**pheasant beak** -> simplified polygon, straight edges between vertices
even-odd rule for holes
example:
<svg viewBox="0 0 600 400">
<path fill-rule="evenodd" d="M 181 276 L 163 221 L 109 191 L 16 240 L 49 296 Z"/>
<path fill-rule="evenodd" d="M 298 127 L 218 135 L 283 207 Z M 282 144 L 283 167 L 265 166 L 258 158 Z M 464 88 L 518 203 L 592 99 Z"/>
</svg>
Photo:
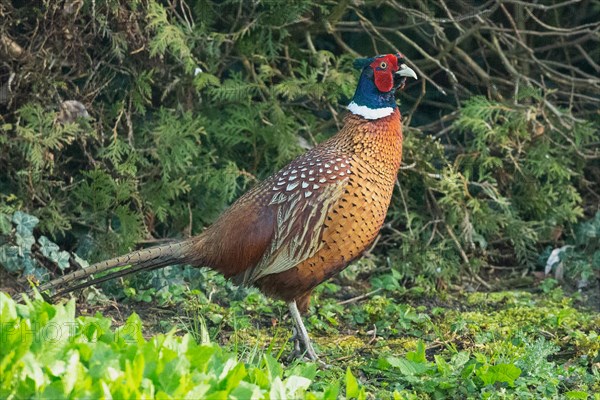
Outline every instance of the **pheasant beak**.
<svg viewBox="0 0 600 400">
<path fill-rule="evenodd" d="M 395 74 L 402 77 L 411 77 L 417 80 L 418 78 L 416 74 L 413 69 L 412 69 L 405 64 L 401 64 L 398 71 Z"/>
</svg>

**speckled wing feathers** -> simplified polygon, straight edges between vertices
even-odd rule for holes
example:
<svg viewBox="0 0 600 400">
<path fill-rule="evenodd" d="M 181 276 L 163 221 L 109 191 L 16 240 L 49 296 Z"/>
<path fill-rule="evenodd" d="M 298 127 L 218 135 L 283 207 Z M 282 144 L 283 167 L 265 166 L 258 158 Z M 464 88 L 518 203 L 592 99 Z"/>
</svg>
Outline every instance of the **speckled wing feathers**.
<svg viewBox="0 0 600 400">
<path fill-rule="evenodd" d="M 269 180 L 266 184 L 270 184 L 272 196 L 266 207 L 276 207 L 276 225 L 272 241 L 260 262 L 253 268 L 246 271 L 240 281 L 243 285 L 248 285 L 265 276 L 280 273 L 290 269 L 317 253 L 322 247 L 321 239 L 325 220 L 333 205 L 342 196 L 350 174 L 349 161 L 346 157 L 328 157 L 326 162 L 318 156 L 310 155 L 297 160 Z"/>
</svg>

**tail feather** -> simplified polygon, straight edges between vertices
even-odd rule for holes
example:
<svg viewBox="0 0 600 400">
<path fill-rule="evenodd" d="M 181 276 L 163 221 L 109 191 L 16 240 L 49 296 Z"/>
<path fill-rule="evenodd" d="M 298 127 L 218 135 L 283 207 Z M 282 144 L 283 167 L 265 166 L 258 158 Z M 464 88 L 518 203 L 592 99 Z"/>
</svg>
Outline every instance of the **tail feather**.
<svg viewBox="0 0 600 400">
<path fill-rule="evenodd" d="M 87 268 L 79 270 L 64 276 L 55 279 L 38 287 L 39 292 L 44 292 L 49 290 L 56 292 L 55 296 L 66 293 L 98 283 L 137 272 L 143 270 L 151 270 L 174 264 L 178 264 L 188 262 L 192 260 L 193 247 L 196 243 L 196 238 L 136 251 L 125 255 L 97 263 Z M 110 273 L 103 277 L 87 280 L 91 275 L 100 273 L 124 266 L 129 266 L 129 267 Z M 68 285 L 80 281 L 85 281 L 72 285 Z"/>
<path fill-rule="evenodd" d="M 81 283 L 76 284 L 62 289 L 57 290 L 52 297 L 59 297 L 68 293 L 114 279 L 124 276 L 136 273 L 143 270 L 150 271 L 164 267 L 173 263 L 169 263 L 167 264 L 155 264 L 151 265 L 143 264 L 135 265 L 128 268 L 113 272 L 98 278 L 94 278 Z"/>
</svg>

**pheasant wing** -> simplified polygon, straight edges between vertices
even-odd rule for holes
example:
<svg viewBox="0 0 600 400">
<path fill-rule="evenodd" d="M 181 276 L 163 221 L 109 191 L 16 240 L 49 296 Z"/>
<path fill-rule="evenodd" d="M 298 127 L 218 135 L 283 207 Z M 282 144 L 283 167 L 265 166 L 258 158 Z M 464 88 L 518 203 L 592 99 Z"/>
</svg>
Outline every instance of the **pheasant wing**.
<svg viewBox="0 0 600 400">
<path fill-rule="evenodd" d="M 344 157 L 327 158 L 331 161 L 323 161 L 317 156 L 302 159 L 292 163 L 276 175 L 264 182 L 271 186 L 267 206 L 271 209 L 276 216 L 272 239 L 263 256 L 257 265 L 243 273 L 241 283 L 248 285 L 267 275 L 280 273 L 290 269 L 317 253 L 322 247 L 322 234 L 327 225 L 326 220 L 331 208 L 343 194 L 350 175 L 350 160 Z"/>
</svg>

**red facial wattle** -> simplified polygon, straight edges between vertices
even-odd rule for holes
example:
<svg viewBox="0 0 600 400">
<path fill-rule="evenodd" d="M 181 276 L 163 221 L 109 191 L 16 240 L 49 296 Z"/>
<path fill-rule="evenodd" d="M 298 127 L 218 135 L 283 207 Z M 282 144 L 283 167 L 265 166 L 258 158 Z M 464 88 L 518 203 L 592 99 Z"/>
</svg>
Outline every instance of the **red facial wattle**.
<svg viewBox="0 0 600 400">
<path fill-rule="evenodd" d="M 376 69 L 374 76 L 374 82 L 379 91 L 386 93 L 393 89 L 393 77 L 390 72 L 384 71 L 377 71 Z"/>
<path fill-rule="evenodd" d="M 375 59 L 370 65 L 374 73 L 374 82 L 378 90 L 385 93 L 391 91 L 394 85 L 393 73 L 398 70 L 398 60 L 396 56 L 389 54 L 388 55 L 381 57 Z"/>
</svg>

